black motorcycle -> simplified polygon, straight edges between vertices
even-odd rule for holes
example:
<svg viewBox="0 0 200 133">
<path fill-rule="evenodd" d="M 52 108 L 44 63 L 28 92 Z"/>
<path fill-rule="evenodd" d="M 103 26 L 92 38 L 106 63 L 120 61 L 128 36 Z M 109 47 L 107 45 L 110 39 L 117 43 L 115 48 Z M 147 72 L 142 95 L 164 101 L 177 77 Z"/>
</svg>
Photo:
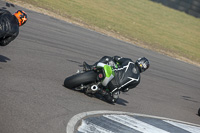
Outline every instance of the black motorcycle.
<svg viewBox="0 0 200 133">
<path fill-rule="evenodd" d="M 102 64 L 102 67 L 96 67 L 92 69 L 88 70 L 84 69 L 81 71 L 77 70 L 79 71 L 75 74 L 71 76 L 66 78 L 64 82 L 64 86 L 67 88 L 76 90 L 81 91 L 82 91 L 87 95 L 91 96 L 95 96 L 96 94 L 100 94 L 107 102 L 111 103 L 115 103 L 119 97 L 119 91 L 114 93 L 111 93 L 109 89 L 106 87 L 109 82 L 113 79 L 115 74 L 113 69 L 114 68 L 110 66 L 105 64 Z"/>
</svg>

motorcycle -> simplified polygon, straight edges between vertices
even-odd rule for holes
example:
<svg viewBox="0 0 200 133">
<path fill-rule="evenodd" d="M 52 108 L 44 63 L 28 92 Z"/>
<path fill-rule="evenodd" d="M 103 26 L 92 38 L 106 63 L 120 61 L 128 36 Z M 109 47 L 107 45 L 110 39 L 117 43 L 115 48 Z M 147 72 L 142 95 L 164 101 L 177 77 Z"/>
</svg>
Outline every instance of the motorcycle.
<svg viewBox="0 0 200 133">
<path fill-rule="evenodd" d="M 66 78 L 64 81 L 64 85 L 66 88 L 73 89 L 75 90 L 84 92 L 86 95 L 91 96 L 95 96 L 96 94 L 100 94 L 104 99 L 106 101 L 109 103 L 115 103 L 119 97 L 119 91 L 113 93 L 106 87 L 111 80 L 113 79 L 115 74 L 112 66 L 107 65 L 102 63 L 96 65 L 101 67 L 96 67 L 92 69 L 88 70 L 85 69 L 83 65 L 83 71 L 78 70 L 77 73 L 71 76 Z"/>
</svg>

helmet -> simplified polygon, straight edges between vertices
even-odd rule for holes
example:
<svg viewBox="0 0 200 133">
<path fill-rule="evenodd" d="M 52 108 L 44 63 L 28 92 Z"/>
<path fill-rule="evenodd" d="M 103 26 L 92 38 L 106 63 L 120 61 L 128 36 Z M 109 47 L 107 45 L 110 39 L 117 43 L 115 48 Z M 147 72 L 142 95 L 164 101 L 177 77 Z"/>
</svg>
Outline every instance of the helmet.
<svg viewBox="0 0 200 133">
<path fill-rule="evenodd" d="M 21 26 L 26 23 L 27 19 L 27 15 L 24 11 L 20 10 L 19 10 L 15 12 L 14 15 L 18 20 L 19 24 L 19 26 Z"/>
<path fill-rule="evenodd" d="M 149 59 L 144 58 L 146 57 L 141 57 L 143 58 L 140 58 L 136 60 L 136 64 L 137 64 L 140 70 L 140 72 L 144 72 L 145 70 L 149 68 L 150 64 L 148 60 Z"/>
</svg>

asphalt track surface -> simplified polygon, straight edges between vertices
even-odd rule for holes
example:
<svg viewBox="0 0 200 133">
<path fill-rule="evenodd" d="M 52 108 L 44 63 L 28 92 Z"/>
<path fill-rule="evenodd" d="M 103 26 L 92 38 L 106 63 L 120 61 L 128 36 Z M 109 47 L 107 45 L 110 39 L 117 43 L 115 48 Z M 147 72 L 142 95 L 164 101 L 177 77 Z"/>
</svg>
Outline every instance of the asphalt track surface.
<svg viewBox="0 0 200 133">
<path fill-rule="evenodd" d="M 68 122 L 73 116 L 82 112 L 104 110 L 130 112 L 157 116 L 179 120 L 193 123 L 200 124 L 200 118 L 197 114 L 200 104 L 200 68 L 149 50 L 144 49 L 128 43 L 72 24 L 16 6 L 11 5 L 1 0 L 0 7 L 9 10 L 13 12 L 18 9 L 22 9 L 27 12 L 29 19 L 27 23 L 22 27 L 20 27 L 20 35 L 11 43 L 5 47 L 0 47 L 0 133 L 62 133 L 66 132 L 66 127 Z M 87 61 L 90 65 L 105 55 L 112 56 L 117 55 L 131 58 L 134 60 L 142 56 L 147 57 L 151 63 L 150 69 L 143 73 L 140 85 L 127 93 L 121 94 L 118 102 L 114 105 L 109 104 L 99 99 L 89 97 L 81 93 L 63 87 L 63 82 L 66 77 L 75 73 L 80 67 L 83 61 Z"/>
</svg>

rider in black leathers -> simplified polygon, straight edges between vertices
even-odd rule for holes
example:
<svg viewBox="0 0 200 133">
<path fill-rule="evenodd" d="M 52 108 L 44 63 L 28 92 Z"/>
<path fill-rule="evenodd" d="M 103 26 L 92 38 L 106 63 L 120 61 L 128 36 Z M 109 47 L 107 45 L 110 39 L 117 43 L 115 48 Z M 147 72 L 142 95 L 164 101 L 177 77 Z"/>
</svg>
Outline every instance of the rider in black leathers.
<svg viewBox="0 0 200 133">
<path fill-rule="evenodd" d="M 5 46 L 7 45 L 17 37 L 19 33 L 19 26 L 23 25 L 27 20 L 27 15 L 24 11 L 18 10 L 13 16 L 9 11 L 1 9 L 0 10 L 0 46 Z"/>
<path fill-rule="evenodd" d="M 120 91 L 125 92 L 126 92 L 130 89 L 135 88 L 140 82 L 140 73 L 145 71 L 145 70 L 149 68 L 150 65 L 148 59 L 147 59 L 144 57 L 140 58 L 134 62 L 130 59 L 117 56 L 112 57 L 106 56 L 104 56 L 97 62 L 93 65 L 88 65 L 85 61 L 84 64 L 84 68 L 87 69 L 95 69 L 97 66 L 99 62 L 113 66 L 115 74 L 114 78 L 110 81 L 106 87 L 107 88 L 109 88 L 111 93 L 110 94 L 106 93 L 102 93 L 105 94 L 105 97 L 108 102 L 114 103 L 118 97 Z"/>
</svg>

